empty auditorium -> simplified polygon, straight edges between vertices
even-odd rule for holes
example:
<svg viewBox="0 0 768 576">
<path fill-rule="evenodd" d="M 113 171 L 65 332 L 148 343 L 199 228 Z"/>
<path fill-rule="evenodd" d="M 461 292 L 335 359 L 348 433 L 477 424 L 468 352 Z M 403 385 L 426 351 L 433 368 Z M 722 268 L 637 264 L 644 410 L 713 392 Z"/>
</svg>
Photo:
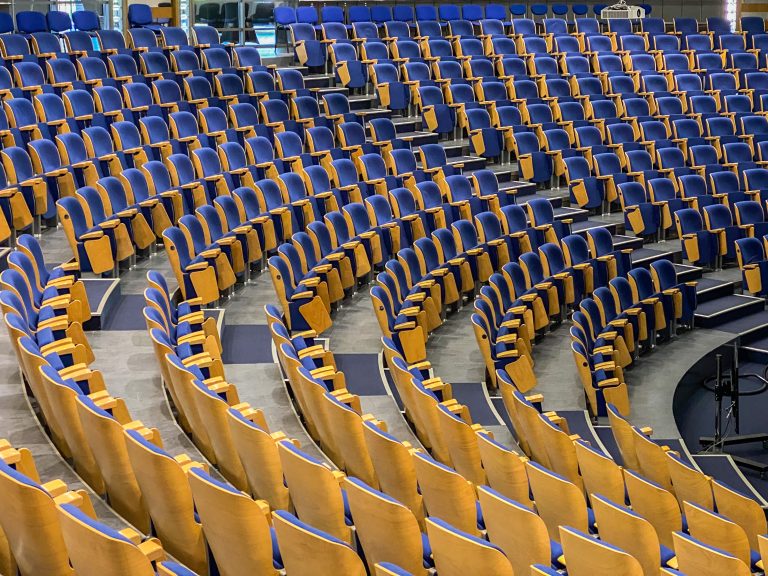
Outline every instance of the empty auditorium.
<svg viewBox="0 0 768 576">
<path fill-rule="evenodd" d="M 448 0 L 57 0 L 0 2 L 0 376 L 0 576 L 764 576 L 768 570 L 768 5 L 758 0 L 656 0 L 652 3 L 452 3 Z"/>
</svg>

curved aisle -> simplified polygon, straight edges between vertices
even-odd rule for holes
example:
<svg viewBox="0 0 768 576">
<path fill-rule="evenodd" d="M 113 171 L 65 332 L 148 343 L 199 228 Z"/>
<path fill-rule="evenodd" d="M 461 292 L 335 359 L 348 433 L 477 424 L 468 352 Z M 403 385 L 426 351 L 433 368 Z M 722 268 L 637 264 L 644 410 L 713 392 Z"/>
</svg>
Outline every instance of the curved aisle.
<svg viewBox="0 0 768 576">
<path fill-rule="evenodd" d="M 6 330 L 0 330 L 0 437 L 8 440 L 16 447 L 28 448 L 34 457 L 34 461 L 43 483 L 55 479 L 60 479 L 66 483 L 70 490 L 85 490 L 89 495 L 99 519 L 114 528 L 121 529 L 127 527 L 127 522 L 116 514 L 74 471 L 71 465 L 64 460 L 50 440 L 37 419 L 31 412 L 34 408 L 33 401 L 25 392 L 18 363 Z M 64 237 L 63 231 L 59 229 L 54 232 L 47 232 L 40 241 L 47 259 L 51 262 L 61 262 L 71 258 L 71 251 Z M 88 332 L 89 338 L 95 333 Z"/>
<path fill-rule="evenodd" d="M 493 433 L 496 440 L 519 451 L 517 443 L 511 432 L 511 424 L 500 396 L 492 396 L 484 382 L 485 364 L 477 345 L 470 319 L 473 309 L 472 302 L 467 302 L 459 312 L 450 315 L 440 328 L 435 331 L 427 342 L 427 358 L 430 362 L 436 375 L 451 384 L 453 396 L 459 403 L 468 406 L 473 422 L 481 424 L 489 431 Z M 538 363 L 538 348 L 533 351 Z"/>
<path fill-rule="evenodd" d="M 350 392 L 359 395 L 363 413 L 370 413 L 387 423 L 389 432 L 402 441 L 408 441 L 415 446 L 420 446 L 420 443 L 409 427 L 401 413 L 395 395 L 395 389 L 388 376 L 382 353 L 381 332 L 374 313 L 369 292 L 371 286 L 365 286 L 351 297 L 343 301 L 343 305 L 333 318 L 333 326 L 322 335 L 329 339 L 329 347 L 334 353 L 339 369 L 345 373 L 347 387 Z"/>
</svg>

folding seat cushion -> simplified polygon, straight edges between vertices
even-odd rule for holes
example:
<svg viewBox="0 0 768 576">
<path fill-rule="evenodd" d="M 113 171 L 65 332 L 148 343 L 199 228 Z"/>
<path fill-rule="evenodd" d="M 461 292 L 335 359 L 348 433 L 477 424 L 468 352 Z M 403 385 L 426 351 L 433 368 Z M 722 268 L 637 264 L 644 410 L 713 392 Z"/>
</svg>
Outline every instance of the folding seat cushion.
<svg viewBox="0 0 768 576">
<path fill-rule="evenodd" d="M 326 49 L 324 45 L 316 39 L 314 29 L 311 24 L 301 23 L 296 23 L 289 26 L 292 36 L 297 58 L 302 65 L 313 67 L 324 66 L 326 58 Z"/>
<path fill-rule="evenodd" d="M 543 182 L 547 182 L 551 179 L 553 167 L 552 162 L 548 155 L 540 149 L 537 136 L 531 132 L 522 132 L 514 134 L 514 148 L 516 157 L 521 167 L 521 175 L 526 179 L 538 183 Z"/>
<path fill-rule="evenodd" d="M 679 323 L 690 327 L 693 321 L 693 317 L 697 304 L 695 285 L 689 282 L 685 283 L 679 283 L 674 268 L 662 263 L 654 263 L 651 267 L 651 273 L 653 278 L 654 286 L 657 292 L 661 292 L 669 290 L 679 290 L 682 297 L 682 313 L 679 317 Z"/>
<path fill-rule="evenodd" d="M 619 195 L 625 215 L 626 224 L 637 236 L 655 236 L 672 225 L 670 212 L 668 206 L 663 201 L 651 202 L 647 196 L 644 187 L 639 182 L 628 182 L 618 185 Z"/>
<path fill-rule="evenodd" d="M 19 188 L 29 209 L 34 217 L 44 216 L 48 218 L 52 217 L 54 208 L 49 202 L 49 196 L 48 185 L 43 176 L 37 175 L 28 152 L 23 148 L 14 146 L 3 149 L 0 153 L 5 176 L 10 184 Z M 23 207 L 19 206 L 19 210 L 23 211 Z M 12 202 L 17 203 L 18 199 Z"/>
<path fill-rule="evenodd" d="M 49 208 L 52 207 L 54 201 L 64 197 L 74 195 L 75 189 L 73 174 L 71 168 L 63 166 L 57 147 L 52 140 L 42 139 L 32 141 L 28 144 L 28 148 L 33 167 L 37 173 L 47 178 L 49 198 Z"/>
<path fill-rule="evenodd" d="M 111 133 L 116 149 L 122 151 L 129 163 L 138 168 L 144 163 L 148 161 L 147 151 L 142 144 L 141 137 L 138 127 L 134 123 L 122 121 L 124 122 L 114 122 L 111 126 Z"/>
<path fill-rule="evenodd" d="M 666 329 L 667 336 L 673 336 L 676 330 L 675 320 L 681 312 L 681 296 L 675 296 L 671 291 L 663 294 L 657 294 L 651 274 L 647 269 L 630 271 L 628 278 L 632 292 L 632 296 L 635 301 L 651 304 L 654 300 L 652 313 L 647 314 L 648 318 L 655 317 L 656 330 Z M 645 438 L 635 440 L 636 450 L 640 461 L 641 470 L 650 478 L 655 480 L 662 484 L 668 484 L 668 471 L 659 465 L 659 450 L 651 443 L 646 446 Z M 646 309 L 650 310 L 651 306 L 647 304 Z M 647 464 L 650 460 L 654 465 Z"/>
<path fill-rule="evenodd" d="M 721 205 L 712 205 L 704 207 L 704 219 L 707 229 L 716 233 L 720 239 L 720 252 L 723 257 L 730 259 L 735 258 L 735 243 L 736 239 L 743 238 L 752 234 L 753 228 L 750 224 L 734 225 L 731 213 L 727 206 Z"/>
<path fill-rule="evenodd" d="M 582 208 L 591 209 L 599 208 L 603 205 L 605 198 L 602 182 L 591 174 L 588 161 L 584 158 L 580 156 L 568 157 L 563 160 L 563 168 L 569 187 L 572 202 Z"/>
<path fill-rule="evenodd" d="M 380 99 L 381 105 L 391 110 L 405 110 L 410 103 L 410 91 L 408 87 L 400 81 L 398 69 L 391 63 L 373 64 L 373 78 L 377 93 Z"/>
<path fill-rule="evenodd" d="M 5 172 L 0 166 L 0 185 L 2 189 L 0 193 L 0 236 L 4 239 L 10 238 L 12 233 L 15 235 L 31 225 L 39 215 L 39 211 L 45 212 L 44 206 L 36 210 L 34 197 L 21 187 L 10 185 Z"/>
<path fill-rule="evenodd" d="M 94 227 L 90 219 L 84 211 L 79 201 L 73 197 L 61 198 L 57 203 L 59 219 L 62 223 L 68 240 L 73 248 L 78 248 L 74 255 L 82 271 L 91 271 L 98 275 L 114 269 L 117 261 L 117 245 L 113 230 L 106 228 Z"/>
<path fill-rule="evenodd" d="M 163 160 L 174 152 L 174 148 L 170 140 L 170 135 L 167 123 L 159 116 L 147 116 L 139 120 L 139 125 L 142 141 L 145 145 L 149 146 L 155 160 Z"/>
<path fill-rule="evenodd" d="M 719 241 L 716 235 L 705 229 L 702 217 L 696 210 L 684 209 L 674 212 L 680 236 L 683 240 L 683 245 L 685 252 L 685 257 L 692 262 L 700 262 L 706 265 L 714 265 L 715 260 L 720 251 Z"/>
<path fill-rule="evenodd" d="M 189 40 L 185 31 L 179 27 L 165 26 L 160 29 L 160 39 L 165 50 L 171 50 L 192 49 Z"/>
<path fill-rule="evenodd" d="M 555 175 L 560 176 L 564 174 L 566 170 L 564 160 L 568 158 L 581 157 L 579 152 L 571 148 L 569 135 L 565 130 L 561 129 L 543 130 L 544 149 L 553 158 Z"/>
</svg>

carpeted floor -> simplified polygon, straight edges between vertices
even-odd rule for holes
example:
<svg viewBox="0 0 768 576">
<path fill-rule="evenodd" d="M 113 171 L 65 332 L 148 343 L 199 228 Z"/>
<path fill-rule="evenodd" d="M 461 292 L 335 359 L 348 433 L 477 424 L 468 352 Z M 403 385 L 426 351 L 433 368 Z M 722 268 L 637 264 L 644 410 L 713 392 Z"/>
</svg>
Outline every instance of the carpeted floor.
<svg viewBox="0 0 768 576">
<path fill-rule="evenodd" d="M 102 326 L 102 330 L 122 331 L 133 330 L 146 330 L 146 326 L 143 314 L 143 309 L 145 306 L 145 300 L 142 294 L 124 294 L 119 296 L 119 300 L 117 304 L 106 318 Z"/>
<path fill-rule="evenodd" d="M 692 453 L 699 449 L 699 436 L 713 436 L 716 406 L 714 393 L 702 387 L 692 394 L 683 407 L 675 413 L 681 435 Z M 742 397 L 740 401 L 740 434 L 765 433 L 765 415 L 768 411 L 768 391 L 758 395 Z M 727 446 L 724 452 L 736 456 L 740 456 L 768 464 L 768 451 L 759 443 L 748 444 Z M 741 379 L 740 388 L 743 392 L 758 387 L 757 381 L 752 379 L 744 379 L 743 375 L 750 372 L 762 374 L 766 366 L 754 363 L 743 363 L 740 368 Z M 742 468 L 743 473 L 763 496 L 768 498 L 768 479 L 760 478 L 758 473 Z M 735 435 L 735 421 L 729 415 L 730 400 L 726 398 L 723 402 L 723 432 L 725 437 Z"/>
<path fill-rule="evenodd" d="M 381 377 L 378 354 L 334 354 L 338 370 L 344 372 L 348 389 L 351 393 L 363 396 L 387 395 L 387 391 L 382 381 Z"/>
<path fill-rule="evenodd" d="M 267 325 L 258 325 L 246 324 L 238 325 L 233 324 L 224 326 L 221 338 L 223 350 L 222 359 L 225 364 L 247 364 L 272 363 L 272 342 Z"/>
</svg>

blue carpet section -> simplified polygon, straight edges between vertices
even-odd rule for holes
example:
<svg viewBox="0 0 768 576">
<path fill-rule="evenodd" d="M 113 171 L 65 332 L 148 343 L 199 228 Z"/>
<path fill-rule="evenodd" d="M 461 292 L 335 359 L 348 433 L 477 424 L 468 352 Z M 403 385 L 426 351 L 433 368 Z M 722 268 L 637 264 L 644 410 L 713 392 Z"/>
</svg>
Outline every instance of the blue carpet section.
<svg viewBox="0 0 768 576">
<path fill-rule="evenodd" d="M 223 350 L 222 360 L 226 364 L 246 364 L 269 363 L 273 362 L 271 347 L 272 343 L 267 325 L 225 325 L 221 339 Z"/>
<path fill-rule="evenodd" d="M 391 372 L 387 369 L 385 370 L 386 382 L 388 386 L 392 396 L 400 410 L 404 410 L 404 405 L 400 396 L 397 388 L 391 376 Z"/>
<path fill-rule="evenodd" d="M 696 463 L 703 472 L 726 484 L 733 489 L 743 494 L 748 497 L 752 497 L 752 493 L 749 487 L 745 483 L 737 468 L 732 465 L 728 457 L 724 455 L 697 455 L 693 457 Z"/>
<path fill-rule="evenodd" d="M 496 411 L 501 417 L 504 423 L 513 435 L 517 438 L 516 432 L 507 411 L 502 398 L 500 397 L 492 397 L 491 399 L 492 403 L 496 410 Z"/>
<path fill-rule="evenodd" d="M 364 396 L 379 395 L 387 395 L 387 391 L 382 381 L 378 354 L 334 354 L 338 369 L 344 372 L 347 388 L 351 393 Z"/>
<path fill-rule="evenodd" d="M 101 327 L 102 330 L 113 330 L 117 331 L 134 330 L 146 330 L 146 326 L 143 315 L 143 309 L 145 305 L 144 295 L 130 294 L 128 295 L 121 295 L 114 309 L 104 320 Z M 89 300 L 94 303 L 99 301 Z"/>
<path fill-rule="evenodd" d="M 86 278 L 82 280 L 93 312 L 111 286 L 113 281 L 104 279 L 94 279 Z"/>
<path fill-rule="evenodd" d="M 691 460 L 686 451 L 682 449 L 683 444 L 680 438 L 663 439 L 653 438 L 656 443 L 663 446 L 668 446 L 671 450 L 676 452 L 680 455 L 680 459 L 687 463 L 692 464 Z M 698 443 L 692 447 L 695 452 L 698 448 Z M 686 445 L 689 451 L 691 449 Z"/>
<path fill-rule="evenodd" d="M 596 426 L 594 429 L 601 441 L 610 455 L 617 464 L 623 464 L 623 461 L 617 445 L 613 436 L 611 428 L 608 426 Z"/>
<path fill-rule="evenodd" d="M 588 414 L 584 411 L 577 410 L 567 411 L 559 411 L 556 412 L 567 421 L 570 434 L 578 434 L 584 440 L 595 446 L 597 445 L 596 438 L 596 433 L 588 419 Z"/>
<path fill-rule="evenodd" d="M 501 424 L 496 417 L 488 401 L 483 389 L 485 385 L 482 383 L 452 383 L 453 397 L 461 404 L 468 406 L 473 422 L 484 425 L 499 425 Z"/>
<path fill-rule="evenodd" d="M 689 395 L 681 409 L 676 410 L 675 416 L 681 434 L 691 452 L 700 451 L 699 436 L 709 436 L 713 435 L 716 406 L 713 393 L 700 386 Z M 759 395 L 742 397 L 740 404 L 740 434 L 766 433 L 765 415 L 768 410 L 768 392 Z M 740 456 L 762 462 L 768 462 L 768 450 L 762 449 L 761 443 L 727 446 L 725 452 L 733 456 Z M 768 479 L 760 479 L 758 474 L 742 467 L 741 471 L 764 498 L 768 498 Z M 739 370 L 742 375 L 749 373 L 763 373 L 764 365 L 750 363 L 742 363 Z M 727 398 L 723 403 L 724 434 L 735 435 L 734 426 L 732 420 L 726 430 L 725 425 L 729 403 Z M 756 381 L 742 379 L 740 386 L 742 392 L 752 389 L 757 385 Z"/>
</svg>

